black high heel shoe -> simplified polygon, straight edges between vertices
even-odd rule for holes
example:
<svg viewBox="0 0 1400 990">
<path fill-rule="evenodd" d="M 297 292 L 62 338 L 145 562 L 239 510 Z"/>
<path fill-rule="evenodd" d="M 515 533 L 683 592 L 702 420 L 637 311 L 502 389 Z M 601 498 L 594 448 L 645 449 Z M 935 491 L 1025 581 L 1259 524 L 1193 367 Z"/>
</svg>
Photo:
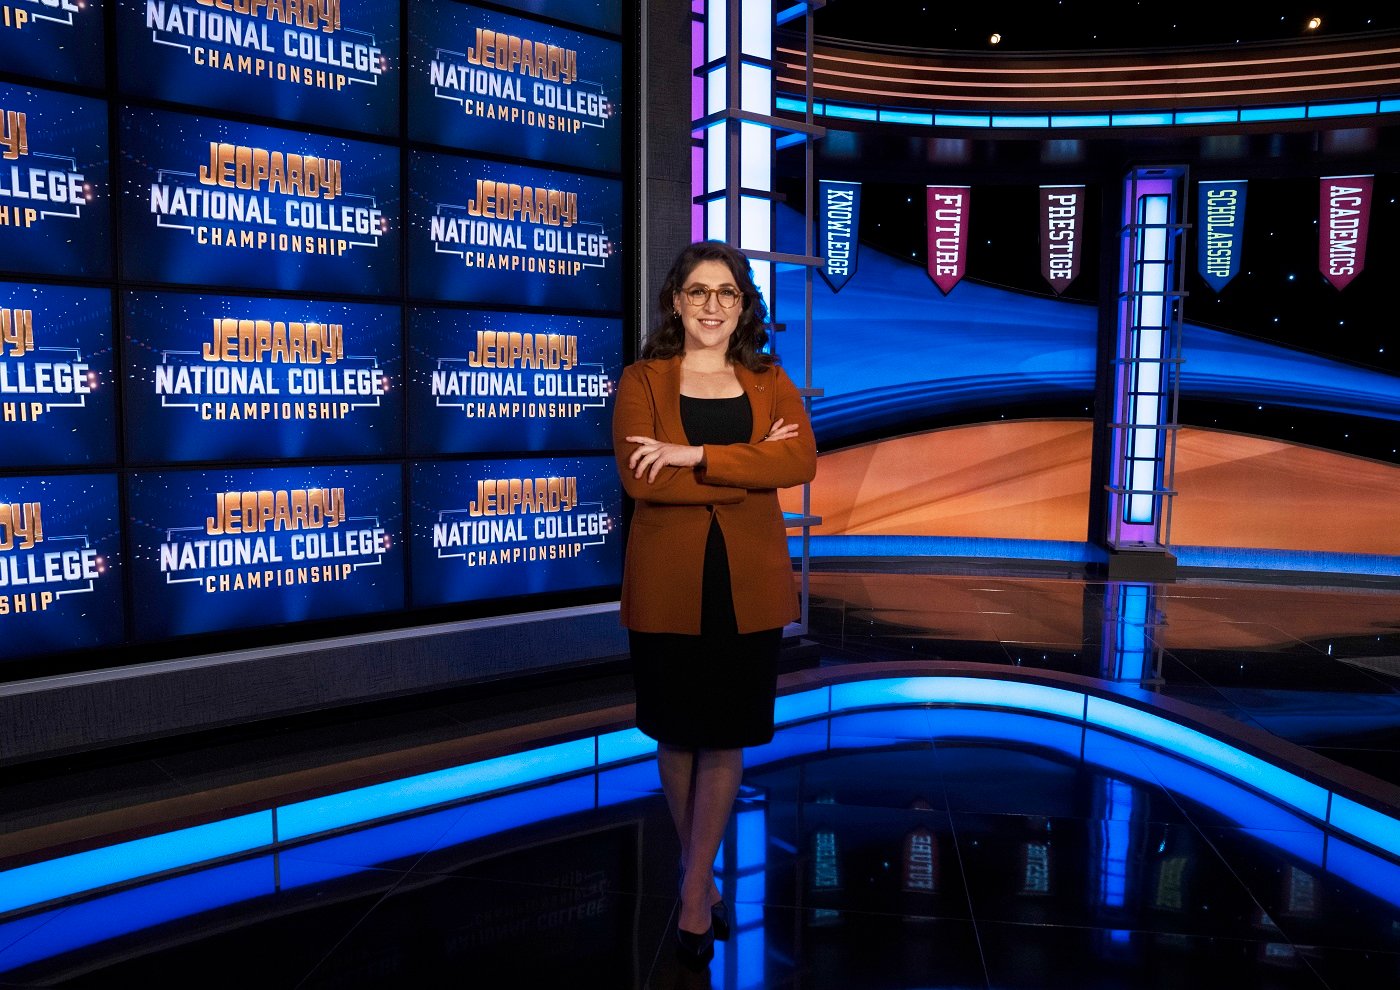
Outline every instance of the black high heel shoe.
<svg viewBox="0 0 1400 990">
<path fill-rule="evenodd" d="M 711 905 L 711 925 L 716 941 L 728 941 L 731 934 L 731 919 L 729 905 L 723 899 Z"/>
<path fill-rule="evenodd" d="M 676 929 L 677 944 L 676 949 L 677 958 L 689 968 L 696 970 L 706 968 L 714 955 L 715 930 L 712 924 L 704 933 L 693 933 L 680 928 Z"/>
</svg>

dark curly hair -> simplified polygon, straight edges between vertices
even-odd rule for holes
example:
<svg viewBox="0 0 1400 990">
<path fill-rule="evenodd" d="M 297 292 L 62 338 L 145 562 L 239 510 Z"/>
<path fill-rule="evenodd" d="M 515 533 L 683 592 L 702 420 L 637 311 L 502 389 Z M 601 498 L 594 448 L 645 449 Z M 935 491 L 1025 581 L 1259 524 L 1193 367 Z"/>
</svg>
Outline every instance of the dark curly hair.
<svg viewBox="0 0 1400 990">
<path fill-rule="evenodd" d="M 774 362 L 771 356 L 761 352 L 769 337 L 766 327 L 768 310 L 753 280 L 749 261 L 742 252 L 722 242 L 700 241 L 691 244 L 681 251 L 663 282 L 658 298 L 658 319 L 644 340 L 641 355 L 644 359 L 673 357 L 684 353 L 685 345 L 684 329 L 677 311 L 676 297 L 695 268 L 705 261 L 719 261 L 728 267 L 743 298 L 743 307 L 726 352 L 728 362 L 741 364 L 753 372 L 764 372 Z"/>
</svg>

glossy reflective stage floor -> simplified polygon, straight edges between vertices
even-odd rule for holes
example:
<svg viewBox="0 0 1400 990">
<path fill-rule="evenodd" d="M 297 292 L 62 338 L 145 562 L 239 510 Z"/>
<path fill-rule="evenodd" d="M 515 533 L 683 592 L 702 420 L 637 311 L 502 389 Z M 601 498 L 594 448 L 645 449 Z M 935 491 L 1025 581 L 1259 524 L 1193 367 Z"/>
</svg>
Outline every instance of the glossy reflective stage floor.
<svg viewBox="0 0 1400 990">
<path fill-rule="evenodd" d="M 470 803 L 450 806 L 68 902 L 0 913 L 0 986 L 423 987 L 1188 987 L 1383 987 L 1400 985 L 1400 864 L 1324 832 L 1266 799 L 1153 748 L 1077 724 L 987 710 L 905 707 L 797 720 L 749 757 L 745 786 L 718 863 L 722 889 L 734 905 L 735 933 L 703 974 L 686 971 L 672 957 L 677 849 L 651 760 L 643 759 Z M 1103 584 L 1068 578 L 893 574 L 815 573 L 812 627 L 826 665 L 910 658 L 989 661 L 1130 682 L 1298 743 L 1350 767 L 1400 784 L 1400 591 L 1380 585 L 1347 588 L 1183 582 L 1161 587 Z M 626 679 L 614 676 L 354 721 L 282 726 L 277 732 L 153 750 L 122 764 L 79 763 L 11 776 L 0 792 L 0 834 L 60 834 L 78 819 L 229 788 L 247 802 L 260 784 L 353 758 L 392 759 L 469 734 L 626 701 Z"/>
</svg>

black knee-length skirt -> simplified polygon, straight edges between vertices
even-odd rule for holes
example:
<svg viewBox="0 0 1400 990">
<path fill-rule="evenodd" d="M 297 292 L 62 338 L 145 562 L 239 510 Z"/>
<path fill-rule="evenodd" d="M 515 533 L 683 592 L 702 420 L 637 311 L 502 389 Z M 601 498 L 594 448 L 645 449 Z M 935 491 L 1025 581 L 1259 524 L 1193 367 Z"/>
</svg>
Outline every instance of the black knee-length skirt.
<svg viewBox="0 0 1400 990">
<path fill-rule="evenodd" d="M 724 537 L 717 521 L 712 519 L 707 539 L 703 573 L 701 631 L 699 635 L 628 631 L 635 677 L 638 727 L 656 741 L 683 748 L 738 748 L 764 744 L 772 740 L 777 658 L 783 631 L 779 628 L 741 634 L 737 630 Z"/>
</svg>

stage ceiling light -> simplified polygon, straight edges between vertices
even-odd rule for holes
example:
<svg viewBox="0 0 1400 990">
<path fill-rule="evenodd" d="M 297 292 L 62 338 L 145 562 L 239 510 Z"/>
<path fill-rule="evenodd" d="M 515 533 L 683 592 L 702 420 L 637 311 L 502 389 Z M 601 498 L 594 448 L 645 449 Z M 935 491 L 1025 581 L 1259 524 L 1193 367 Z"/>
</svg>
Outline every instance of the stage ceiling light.
<svg viewBox="0 0 1400 990">
<path fill-rule="evenodd" d="M 989 37 L 989 42 L 994 45 L 1001 43 L 1002 37 L 1000 33 L 994 33 Z"/>
<path fill-rule="evenodd" d="M 1309 19 L 1307 23 L 1307 30 L 1316 30 L 1321 27 L 1322 19 L 1316 16 Z"/>
</svg>

